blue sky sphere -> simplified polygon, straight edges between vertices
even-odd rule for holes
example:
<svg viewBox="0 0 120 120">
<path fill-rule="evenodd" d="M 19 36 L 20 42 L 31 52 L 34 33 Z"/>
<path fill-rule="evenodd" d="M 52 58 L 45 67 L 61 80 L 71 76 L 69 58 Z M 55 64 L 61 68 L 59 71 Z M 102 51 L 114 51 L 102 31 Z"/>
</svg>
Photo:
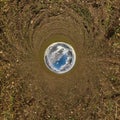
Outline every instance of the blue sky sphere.
<svg viewBox="0 0 120 120">
<path fill-rule="evenodd" d="M 55 73 L 60 74 L 66 73 L 67 72 L 71 70 L 75 64 L 76 59 L 76 55 L 74 50 L 72 46 L 66 43 L 62 42 L 57 42 L 55 43 L 54 43 L 48 46 L 46 50 L 45 49 L 44 60 L 45 64 L 49 70 L 50 70 Z"/>
</svg>

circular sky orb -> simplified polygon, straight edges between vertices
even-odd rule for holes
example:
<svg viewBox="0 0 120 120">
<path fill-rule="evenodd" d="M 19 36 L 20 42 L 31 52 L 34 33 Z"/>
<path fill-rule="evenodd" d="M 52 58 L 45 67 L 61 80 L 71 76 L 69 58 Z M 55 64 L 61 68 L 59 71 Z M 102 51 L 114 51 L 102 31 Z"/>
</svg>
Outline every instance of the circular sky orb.
<svg viewBox="0 0 120 120">
<path fill-rule="evenodd" d="M 67 72 L 71 70 L 75 64 L 76 60 L 76 55 L 74 50 L 72 46 L 67 43 L 63 42 L 56 42 L 54 43 L 53 43 L 47 47 L 47 49 L 45 51 L 44 55 L 44 59 L 45 65 L 46 65 L 48 69 L 57 74 L 62 74 Z"/>
</svg>

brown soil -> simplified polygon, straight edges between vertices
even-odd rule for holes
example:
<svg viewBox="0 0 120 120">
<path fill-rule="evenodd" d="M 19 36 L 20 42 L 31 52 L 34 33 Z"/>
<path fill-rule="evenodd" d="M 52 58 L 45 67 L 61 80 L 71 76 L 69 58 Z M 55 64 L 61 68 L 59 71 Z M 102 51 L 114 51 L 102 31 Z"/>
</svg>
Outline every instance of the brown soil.
<svg viewBox="0 0 120 120">
<path fill-rule="evenodd" d="M 0 0 L 0 114 L 0 120 L 119 120 L 120 116 L 120 17 L 120 0 L 46 0 Z M 74 68 L 70 72 L 60 75 L 53 73 L 46 68 L 43 59 L 44 51 L 48 45 L 57 41 L 63 41 L 72 45 L 76 51 L 77 57 L 77 61 Z"/>
</svg>

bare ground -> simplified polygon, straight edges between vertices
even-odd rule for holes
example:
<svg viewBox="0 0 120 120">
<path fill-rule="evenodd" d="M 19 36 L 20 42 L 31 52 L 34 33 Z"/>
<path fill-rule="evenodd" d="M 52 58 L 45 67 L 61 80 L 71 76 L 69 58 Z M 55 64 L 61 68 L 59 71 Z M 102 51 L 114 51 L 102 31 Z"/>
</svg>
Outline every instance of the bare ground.
<svg viewBox="0 0 120 120">
<path fill-rule="evenodd" d="M 119 120 L 120 116 L 120 7 L 119 9 L 120 4 L 119 0 L 68 0 L 0 0 L 0 120 Z M 70 43 L 75 49 L 77 56 L 77 61 L 75 66 L 72 71 L 62 75 L 57 75 L 49 71 L 46 67 L 43 60 L 44 51 L 48 45 L 56 41 L 62 41 Z"/>
</svg>

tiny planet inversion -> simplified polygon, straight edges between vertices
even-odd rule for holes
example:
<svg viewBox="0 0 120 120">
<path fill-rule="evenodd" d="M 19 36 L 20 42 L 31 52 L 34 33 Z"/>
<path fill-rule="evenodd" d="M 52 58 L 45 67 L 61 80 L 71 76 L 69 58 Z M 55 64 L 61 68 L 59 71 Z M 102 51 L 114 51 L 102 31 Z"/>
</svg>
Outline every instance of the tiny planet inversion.
<svg viewBox="0 0 120 120">
<path fill-rule="evenodd" d="M 48 69 L 57 74 L 62 74 L 67 72 L 71 70 L 75 64 L 76 59 L 76 55 L 74 50 L 72 46 L 67 43 L 63 42 L 56 42 L 54 43 L 53 43 L 47 47 L 47 49 L 45 51 L 44 55 L 44 59 L 45 65 L 46 65 Z"/>
</svg>

